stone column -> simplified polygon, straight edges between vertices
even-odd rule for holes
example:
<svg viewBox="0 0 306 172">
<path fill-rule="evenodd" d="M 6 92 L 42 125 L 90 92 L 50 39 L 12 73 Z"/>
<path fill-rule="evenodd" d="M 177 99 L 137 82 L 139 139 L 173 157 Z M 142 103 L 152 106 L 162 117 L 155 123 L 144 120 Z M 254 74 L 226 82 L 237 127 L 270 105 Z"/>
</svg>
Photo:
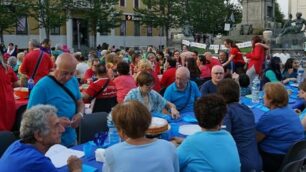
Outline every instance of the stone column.
<svg viewBox="0 0 306 172">
<path fill-rule="evenodd" d="M 73 26 L 72 19 L 69 13 L 68 16 L 68 20 L 66 22 L 66 35 L 68 49 L 69 47 L 72 52 L 73 50 Z"/>
</svg>

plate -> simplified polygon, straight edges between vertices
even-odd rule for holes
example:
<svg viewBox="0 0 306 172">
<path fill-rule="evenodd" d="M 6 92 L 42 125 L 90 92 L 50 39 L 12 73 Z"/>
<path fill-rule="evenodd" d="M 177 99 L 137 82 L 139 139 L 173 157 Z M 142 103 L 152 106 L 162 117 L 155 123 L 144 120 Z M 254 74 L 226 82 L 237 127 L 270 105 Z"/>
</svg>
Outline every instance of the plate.
<svg viewBox="0 0 306 172">
<path fill-rule="evenodd" d="M 183 135 L 188 136 L 200 131 L 201 131 L 201 127 L 198 125 L 192 124 L 194 125 L 183 125 L 179 127 L 179 131 L 178 132 Z"/>
<path fill-rule="evenodd" d="M 294 87 L 298 87 L 298 83 L 291 83 L 290 86 Z"/>
</svg>

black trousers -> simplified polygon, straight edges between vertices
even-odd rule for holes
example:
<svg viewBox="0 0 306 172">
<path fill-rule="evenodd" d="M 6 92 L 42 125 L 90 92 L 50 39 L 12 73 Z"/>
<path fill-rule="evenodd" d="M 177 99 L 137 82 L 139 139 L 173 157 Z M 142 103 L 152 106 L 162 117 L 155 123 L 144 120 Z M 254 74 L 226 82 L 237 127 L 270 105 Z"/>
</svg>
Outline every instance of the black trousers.
<svg viewBox="0 0 306 172">
<path fill-rule="evenodd" d="M 260 149 L 259 150 L 259 151 L 261 155 L 263 163 L 263 171 L 266 172 L 277 172 L 280 168 L 282 164 L 282 162 L 285 156 L 284 154 L 276 154 L 265 152 Z"/>
</svg>

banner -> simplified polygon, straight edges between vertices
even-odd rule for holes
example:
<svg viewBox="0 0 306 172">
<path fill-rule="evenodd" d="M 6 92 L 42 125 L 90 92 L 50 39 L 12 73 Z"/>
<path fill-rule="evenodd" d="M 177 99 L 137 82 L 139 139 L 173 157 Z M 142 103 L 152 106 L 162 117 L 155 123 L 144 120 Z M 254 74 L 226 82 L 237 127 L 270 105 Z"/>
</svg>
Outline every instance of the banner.
<svg viewBox="0 0 306 172">
<path fill-rule="evenodd" d="M 193 42 L 191 42 L 187 40 L 182 40 L 182 44 L 188 46 L 204 49 L 206 49 L 207 45 L 205 44 Z M 224 50 L 228 49 L 222 44 L 222 45 L 217 44 L 213 44 L 209 46 L 208 49 L 216 50 L 217 49 Z M 246 41 L 248 42 L 239 43 L 235 44 L 239 47 L 237 48 L 244 48 L 251 47 L 252 45 L 251 41 Z"/>
</svg>

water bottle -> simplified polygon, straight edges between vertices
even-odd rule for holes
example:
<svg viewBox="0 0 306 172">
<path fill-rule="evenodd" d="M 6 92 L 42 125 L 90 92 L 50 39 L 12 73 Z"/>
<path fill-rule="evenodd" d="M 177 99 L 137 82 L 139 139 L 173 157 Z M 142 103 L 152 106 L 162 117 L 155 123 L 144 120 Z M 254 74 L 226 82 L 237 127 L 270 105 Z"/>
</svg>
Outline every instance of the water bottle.
<svg viewBox="0 0 306 172">
<path fill-rule="evenodd" d="M 120 142 L 121 140 L 117 130 L 113 123 L 111 113 L 108 116 L 107 121 L 107 125 L 109 129 L 108 133 L 107 140 L 109 144 L 109 146 L 113 145 Z"/>
<path fill-rule="evenodd" d="M 259 78 L 257 77 L 259 76 L 256 76 L 252 83 L 252 91 L 251 89 L 252 95 L 252 102 L 255 103 L 259 103 L 260 99 L 259 98 L 260 82 Z"/>
<path fill-rule="evenodd" d="M 297 84 L 299 85 L 303 82 L 304 78 L 304 70 L 302 66 L 303 65 L 300 65 L 297 72 Z"/>
<path fill-rule="evenodd" d="M 35 84 L 34 80 L 31 78 L 29 78 L 27 84 L 27 86 L 29 94 L 30 96 L 31 91 L 33 88 Z"/>
</svg>

